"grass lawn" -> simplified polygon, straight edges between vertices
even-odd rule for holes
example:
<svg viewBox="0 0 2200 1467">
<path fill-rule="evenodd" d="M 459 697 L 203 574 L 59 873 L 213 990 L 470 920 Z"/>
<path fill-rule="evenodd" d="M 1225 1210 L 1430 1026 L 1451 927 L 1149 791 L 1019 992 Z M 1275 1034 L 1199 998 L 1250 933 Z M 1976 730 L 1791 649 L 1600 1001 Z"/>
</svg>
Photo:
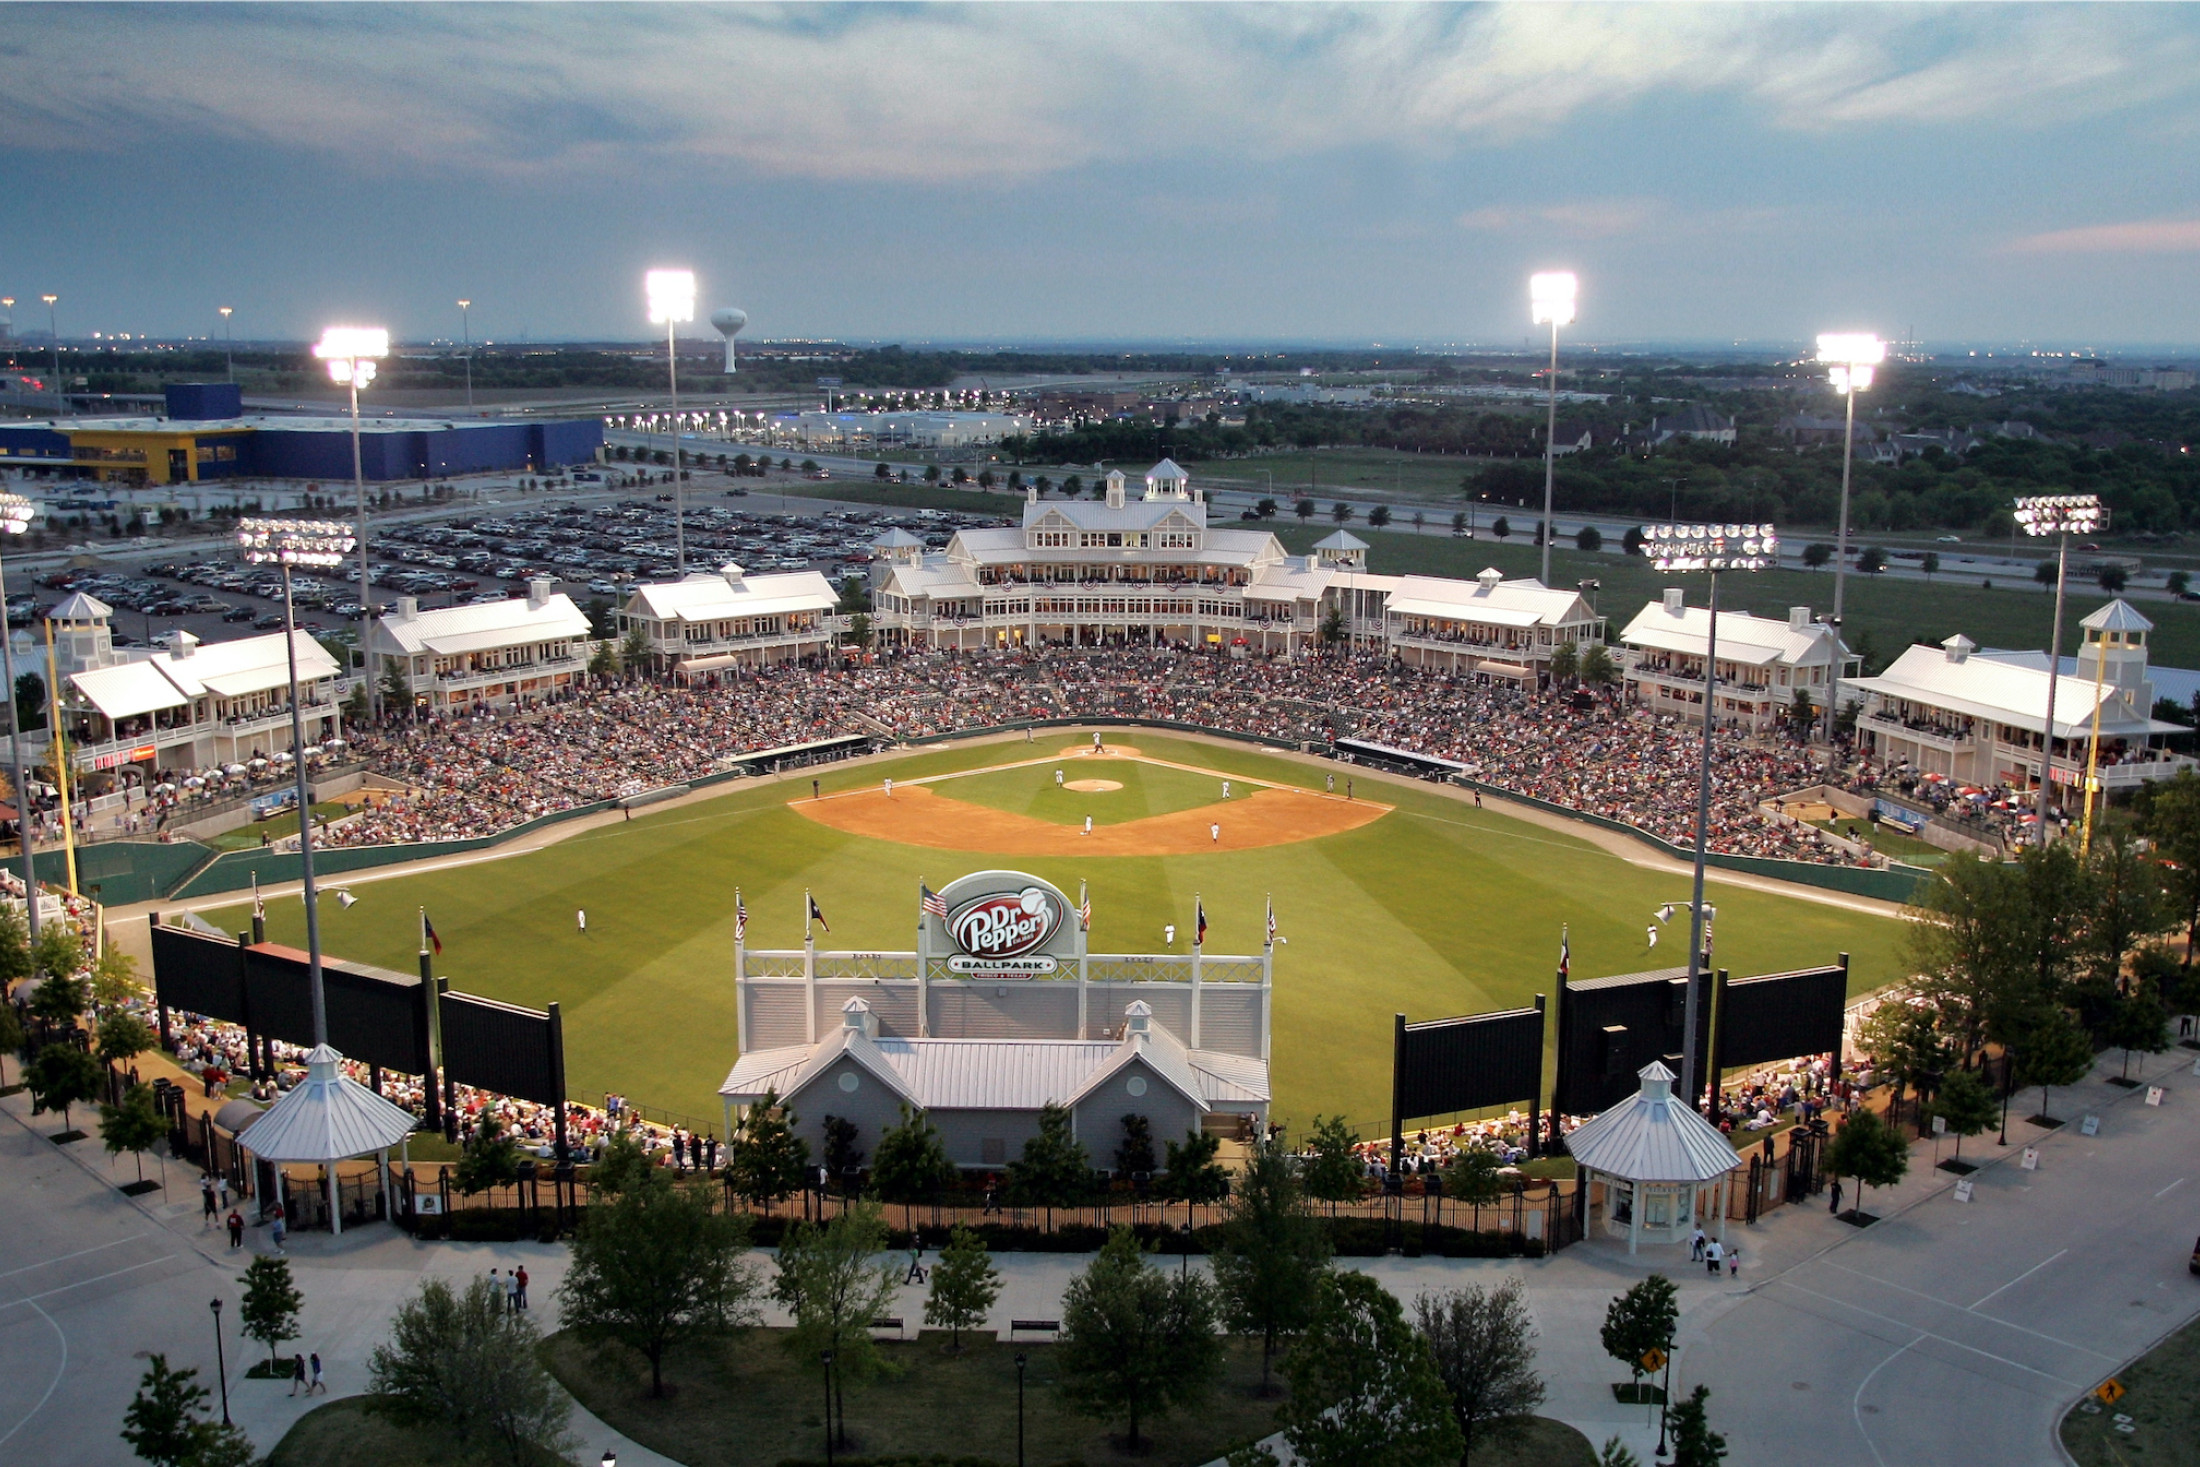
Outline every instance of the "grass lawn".
<svg viewBox="0 0 2200 1467">
<path fill-rule="evenodd" d="M 336 1399 L 304 1413 L 264 1460 L 264 1467 L 443 1467 L 466 1460 L 458 1442 L 444 1431 L 402 1427 L 366 1410 L 367 1396 Z M 553 1467 L 558 1459 L 545 1457 L 539 1467 Z"/>
<path fill-rule="evenodd" d="M 1098 826 L 1119 823 L 1210 804 L 1221 799 L 1221 783 L 1212 777 L 1130 760 L 1113 761 L 1063 760 L 1034 766 L 943 780 L 932 787 L 937 795 L 1076 827 L 1089 815 Z M 1067 782 L 1117 781 L 1122 788 L 1108 791 L 1078 791 L 1067 788 Z M 1063 771 L 1066 783 L 1058 788 L 1053 777 L 1057 767 Z M 1242 783 L 1232 791 L 1241 798 L 1252 791 Z"/>
<path fill-rule="evenodd" d="M 1249 851 L 1162 857 L 1020 858 L 919 848 L 841 833 L 785 808 L 810 792 L 808 771 L 782 781 L 742 782 L 724 796 L 584 832 L 537 852 L 354 886 L 361 899 L 349 910 L 324 902 L 321 934 L 330 954 L 404 970 L 416 963 L 417 908 L 426 905 L 446 946 L 438 969 L 464 990 L 531 1006 L 562 1002 L 571 1093 L 584 1099 L 615 1089 L 641 1102 L 715 1122 L 717 1088 L 738 1052 L 731 961 L 734 887 L 744 890 L 756 947 L 799 947 L 806 887 L 833 924 L 829 943 L 864 952 L 908 947 L 919 880 L 937 887 L 987 866 L 1030 871 L 1074 893 L 1080 877 L 1091 882 L 1095 952 L 1154 951 L 1165 922 L 1189 929 L 1195 892 L 1204 896 L 1213 954 L 1259 952 L 1265 899 L 1272 894 L 1284 945 L 1276 950 L 1273 1067 L 1276 1117 L 1302 1128 L 1315 1113 L 1342 1113 L 1370 1134 L 1386 1120 L 1393 1011 L 1418 1019 L 1514 1007 L 1551 988 L 1562 924 L 1570 926 L 1574 972 L 1580 978 L 1645 970 L 1668 958 L 1644 948 L 1645 917 L 1659 904 L 1685 897 L 1684 879 L 1646 871 L 1577 838 L 1409 784 L 1379 786 L 1395 813 L 1342 835 Z M 1720 886 L 1720 956 L 1739 974 L 1821 964 L 1848 950 L 1858 992 L 1897 980 L 1899 923 L 1781 895 Z M 1023 759 L 1046 748 L 1011 740 L 814 773 L 827 791 Z M 1136 745 L 1155 758 L 1304 785 L 1320 772 L 1245 747 L 1212 745 L 1139 730 Z M 270 937 L 302 943 L 302 906 L 287 900 L 269 903 Z M 204 914 L 224 931 L 242 929 L 248 916 L 243 904 Z M 589 910 L 589 935 L 576 933 L 573 912 Z"/>
<path fill-rule="evenodd" d="M 2060 1425 L 2061 1441 L 2080 1467 L 2133 1467 L 2141 1462 L 2153 1467 L 2200 1467 L 2200 1397 L 2195 1396 L 2194 1383 L 2200 1380 L 2200 1320 L 2184 1327 L 2116 1377 L 2128 1390 L 2118 1402 L 2095 1413 L 2073 1408 Z M 2129 1418 L 2136 1429 L 2127 1434 L 2116 1429 L 2118 1414 Z"/>
<path fill-rule="evenodd" d="M 295 810 L 287 810 L 269 819 L 245 825 L 209 838 L 204 842 L 219 851 L 254 849 L 261 845 L 263 834 L 269 842 L 297 835 L 297 816 Z M 321 821 L 331 821 L 352 814 L 352 807 L 339 802 L 320 802 L 311 807 L 317 830 Z"/>
<path fill-rule="evenodd" d="M 823 1385 L 817 1362 L 789 1354 L 784 1331 L 758 1329 L 674 1356 L 667 1365 L 668 1400 L 649 1400 L 647 1364 L 638 1356 L 605 1358 L 565 1334 L 554 1336 L 544 1346 L 551 1368 L 585 1406 L 625 1435 L 690 1467 L 770 1467 L 787 1459 L 823 1459 Z M 848 1384 L 846 1455 L 937 1454 L 1016 1462 L 1016 1353 L 1026 1355 L 1025 1418 L 1027 1460 L 1033 1463 L 1105 1462 L 1119 1455 L 1108 1439 L 1123 1426 L 1075 1414 L 1056 1397 L 1055 1347 L 966 1335 L 961 1356 L 948 1354 L 945 1335 L 927 1332 L 922 1339 L 883 1348 L 893 1374 L 864 1385 Z M 1259 1349 L 1232 1342 L 1224 1382 L 1203 1407 L 1140 1423 L 1153 1451 L 1137 1459 L 1161 1467 L 1189 1467 L 1215 1459 L 1236 1444 L 1272 1432 L 1277 1399 L 1258 1399 Z"/>
<path fill-rule="evenodd" d="M 1821 828 L 1846 837 L 1854 827 L 1858 838 L 1868 839 L 1876 852 L 1893 860 L 1920 867 L 1930 867 L 1946 862 L 1951 852 L 1882 824 L 1875 831 L 1868 821 L 1847 817 L 1831 820 L 1809 822 Z"/>
</svg>

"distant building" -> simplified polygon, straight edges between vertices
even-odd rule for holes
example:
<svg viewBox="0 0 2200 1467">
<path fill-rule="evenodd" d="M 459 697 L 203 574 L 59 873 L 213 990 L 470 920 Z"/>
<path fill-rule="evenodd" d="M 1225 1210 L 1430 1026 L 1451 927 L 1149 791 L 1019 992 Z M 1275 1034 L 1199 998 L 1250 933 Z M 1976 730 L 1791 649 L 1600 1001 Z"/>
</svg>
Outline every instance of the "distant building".
<svg viewBox="0 0 2200 1467">
<path fill-rule="evenodd" d="M 715 571 L 694 571 L 684 580 L 635 586 L 617 617 L 620 633 L 639 632 L 657 663 L 685 676 L 742 666 L 753 667 L 827 653 L 849 621 L 836 613 L 838 593 L 822 574 L 813 570 L 753 575 L 731 561 Z"/>
<path fill-rule="evenodd" d="M 1731 415 L 1721 414 L 1699 405 L 1692 404 L 1676 414 L 1654 417 L 1649 431 L 1653 446 L 1676 440 L 1699 440 L 1731 445 L 1737 440 L 1736 419 Z"/>
<path fill-rule="evenodd" d="M 1832 627 L 1812 620 L 1808 607 L 1795 607 L 1785 623 L 1740 612 L 1720 612 L 1717 619 L 1716 720 L 1762 732 L 1786 717 L 1795 704 L 1797 691 L 1822 710 L 1838 657 L 1844 684 L 1858 671 L 1858 659 L 1840 642 Z M 1667 589 L 1662 600 L 1648 604 L 1621 633 L 1623 679 L 1630 699 L 1656 712 L 1702 716 L 1705 663 L 1711 626 L 1709 610 L 1687 607 L 1682 589 Z"/>
<path fill-rule="evenodd" d="M 581 680 L 592 644 L 588 617 L 563 593 L 552 594 L 550 579 L 535 579 L 524 598 L 422 611 L 415 597 L 399 596 L 394 611 L 373 621 L 369 645 L 377 670 L 395 664 L 422 710 L 438 714 L 478 706 L 509 707 L 538 702 Z"/>
</svg>

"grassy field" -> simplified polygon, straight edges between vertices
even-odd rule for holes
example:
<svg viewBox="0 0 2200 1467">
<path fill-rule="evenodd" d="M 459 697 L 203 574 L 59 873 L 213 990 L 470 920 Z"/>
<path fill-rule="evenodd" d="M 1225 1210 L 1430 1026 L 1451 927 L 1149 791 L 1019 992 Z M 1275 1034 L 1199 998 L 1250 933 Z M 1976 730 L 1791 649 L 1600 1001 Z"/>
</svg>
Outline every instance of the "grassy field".
<svg viewBox="0 0 2200 1467">
<path fill-rule="evenodd" d="M 446 947 L 438 968 L 459 988 L 526 1005 L 562 1002 L 572 1094 L 585 1099 L 610 1090 L 690 1116 L 717 1117 L 716 1089 L 738 1052 L 731 961 L 734 887 L 746 894 L 752 946 L 799 947 L 804 889 L 814 893 L 833 930 L 820 941 L 859 951 L 908 947 L 918 887 L 991 866 L 1028 870 L 1071 891 L 1090 880 L 1095 951 L 1155 951 L 1165 922 L 1189 930 L 1195 893 L 1204 896 L 1214 954 L 1259 952 L 1265 898 L 1272 895 L 1285 944 L 1277 950 L 1273 1066 L 1276 1116 L 1295 1123 L 1338 1111 L 1369 1127 L 1386 1115 L 1393 1011 L 1418 1019 L 1511 1007 L 1550 987 L 1562 924 L 1570 927 L 1576 977 L 1642 971 L 1671 957 L 1644 947 L 1645 917 L 1657 904 L 1685 897 L 1684 880 L 1638 868 L 1581 839 L 1463 803 L 1425 785 L 1380 785 L 1395 813 L 1342 835 L 1248 851 L 1165 857 L 1013 858 L 919 848 L 849 835 L 795 814 L 785 803 L 809 794 L 810 773 L 590 830 L 533 853 L 378 881 L 351 881 L 357 905 L 322 904 L 323 943 L 330 954 L 401 969 L 414 966 L 418 907 L 427 906 Z M 1719 955 L 1739 974 L 1823 963 L 1848 950 L 1859 990 L 1897 979 L 1898 922 L 1738 887 L 1720 889 Z M 1253 750 L 1139 733 L 1148 755 L 1223 772 L 1318 787 L 1320 771 Z M 820 771 L 827 791 L 1023 759 L 1030 747 L 1016 740 L 915 755 L 891 764 Z M 302 905 L 285 899 L 268 904 L 271 937 L 302 942 Z M 243 927 L 243 905 L 206 914 L 224 931 Z M 576 933 L 575 909 L 588 909 L 588 936 Z"/>
<path fill-rule="evenodd" d="M 1100 767 L 1065 761 L 954 778 L 934 785 L 935 794 L 1068 826 L 1080 825 L 1088 815 L 1099 825 L 1116 824 L 1210 804 L 1222 798 L 1221 783 L 1214 777 L 1127 759 Z M 1080 791 L 1067 788 L 1067 782 L 1102 779 L 1119 783 L 1122 788 L 1110 791 Z M 1053 774 L 1062 767 L 1066 782 L 1058 788 Z M 1250 791 L 1241 783 L 1234 792 L 1241 796 Z"/>
<path fill-rule="evenodd" d="M 217 850 L 224 851 L 257 848 L 263 843 L 263 836 L 270 841 L 296 836 L 298 827 L 295 808 L 265 820 L 256 822 L 216 835 L 206 842 Z M 340 818 L 351 813 L 351 807 L 339 802 L 319 802 L 311 808 L 317 826 L 322 822 Z"/>
<path fill-rule="evenodd" d="M 1855 838 L 1869 839 L 1876 853 L 1910 865 L 1929 867 L 1941 864 L 1949 858 L 1950 852 L 1883 825 L 1875 831 L 1866 820 L 1845 817 L 1836 819 L 1810 822 L 1824 829 L 1847 837 L 1853 829 Z"/>
<path fill-rule="evenodd" d="M 2075 1408 L 2064 1418 L 2060 1430 L 2062 1443 L 2081 1467 L 2200 1467 L 2200 1401 L 2193 1388 L 2200 1379 L 2200 1321 L 2184 1327 L 2116 1377 L 2128 1390 L 2116 1404 L 2094 1413 Z M 2135 1429 L 2127 1434 L 2116 1429 L 2118 1415 L 2129 1418 Z"/>
<path fill-rule="evenodd" d="M 264 1467 L 444 1467 L 467 1459 L 456 1439 L 441 1431 L 400 1427 L 366 1410 L 367 1396 L 336 1399 L 303 1413 L 264 1460 Z M 545 1454 L 535 1467 L 557 1467 L 561 1460 Z"/>
</svg>

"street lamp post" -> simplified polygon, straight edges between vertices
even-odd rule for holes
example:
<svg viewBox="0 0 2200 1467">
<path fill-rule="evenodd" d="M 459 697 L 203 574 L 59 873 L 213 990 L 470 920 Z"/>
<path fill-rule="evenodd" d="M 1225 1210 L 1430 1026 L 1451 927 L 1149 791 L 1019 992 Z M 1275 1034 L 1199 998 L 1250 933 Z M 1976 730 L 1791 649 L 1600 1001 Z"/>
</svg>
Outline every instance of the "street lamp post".
<svg viewBox="0 0 2200 1467">
<path fill-rule="evenodd" d="M 56 307 L 59 295 L 47 292 L 40 297 L 49 309 L 49 329 L 51 353 L 51 375 L 53 379 L 53 390 L 57 395 L 63 392 L 60 378 L 58 329 Z"/>
<path fill-rule="evenodd" d="M 231 330 L 231 319 L 234 308 L 229 306 L 218 307 L 218 312 L 222 319 L 224 328 L 225 356 L 225 380 L 234 384 L 233 341 Z"/>
<path fill-rule="evenodd" d="M 11 768 L 26 895 L 26 917 L 31 951 L 36 952 L 39 935 L 39 907 L 28 793 L 21 741 L 22 733 L 12 651 L 12 632 L 5 617 L 6 592 L 4 574 L 4 563 L 0 563 L 0 661 L 4 661 L 10 736 Z M 0 494 L 0 536 L 25 534 L 38 508 L 32 500 L 13 494 Z"/>
<path fill-rule="evenodd" d="M 1707 922 L 1704 892 L 1711 777 L 1711 758 L 1715 726 L 1715 680 L 1719 578 L 1723 572 L 1756 572 L 1776 566 L 1778 541 L 1773 524 L 1654 525 L 1643 527 L 1642 552 L 1660 572 L 1707 571 L 1710 589 L 1704 673 L 1702 741 L 1699 762 L 1691 912 L 1691 942 L 1685 998 L 1681 1091 L 1692 1108 L 1701 1109 L 1702 1089 L 1697 1070 L 1699 994 Z"/>
<path fill-rule="evenodd" d="M 1845 401 L 1845 425 L 1835 567 L 1833 622 L 1838 626 L 1843 619 L 1845 580 L 1849 532 L 1856 392 L 1870 388 L 1876 366 L 1884 360 L 1885 344 L 1871 333 L 1831 333 L 1817 337 L 1817 361 L 1829 365 L 1829 380 Z M 1829 747 L 1833 744 L 1841 667 L 1838 639 L 1829 675 L 1824 727 Z"/>
<path fill-rule="evenodd" d="M 351 528 L 339 522 L 255 519 L 240 519 L 235 535 L 244 559 L 251 563 L 278 565 L 283 583 L 287 667 L 300 843 L 301 873 L 307 933 L 312 1024 L 316 1048 L 327 1043 L 327 1025 L 318 928 L 317 893 L 312 851 L 311 804 L 305 762 L 305 737 L 297 668 L 296 628 L 291 574 L 294 566 L 334 567 L 341 564 L 354 539 Z"/>
<path fill-rule="evenodd" d="M 825 1455 L 827 1467 L 831 1467 L 834 1458 L 835 1436 L 833 1413 L 832 1369 L 834 1360 L 834 1351 L 827 1349 L 820 1352 L 820 1361 L 823 1368 L 825 1396 L 824 1418 L 825 1432 Z"/>
<path fill-rule="evenodd" d="M 336 326 L 327 328 L 313 352 L 327 363 L 332 380 L 348 387 L 351 440 L 357 511 L 356 542 L 359 558 L 359 629 L 358 640 L 369 720 L 373 721 L 379 713 L 379 694 L 373 674 L 369 644 L 372 607 L 369 567 L 369 516 L 360 443 L 359 391 L 374 380 L 378 360 L 388 355 L 388 332 L 382 328 Z"/>
<path fill-rule="evenodd" d="M 226 1381 L 226 1363 L 221 1324 L 223 1300 L 217 1297 L 209 1302 L 212 1313 L 217 1350 L 218 1373 L 223 1425 L 232 1425 L 227 1398 Z"/>
<path fill-rule="evenodd" d="M 465 373 L 466 401 L 469 412 L 474 408 L 474 401 L 471 377 L 470 316 L 470 299 L 460 298 L 456 301 L 462 313 L 462 338 Z"/>
<path fill-rule="evenodd" d="M 1025 1467 L 1025 1375 L 1027 1360 L 1025 1353 L 1019 1352 L 1013 1357 L 1017 1375 L 1017 1467 Z"/>
<path fill-rule="evenodd" d="M 666 327 L 668 350 L 668 377 L 671 401 L 671 424 L 674 447 L 676 546 L 676 572 L 683 579 L 687 570 L 684 531 L 684 480 L 679 418 L 676 350 L 677 324 L 693 320 L 696 291 L 695 274 L 690 270 L 659 269 L 646 272 L 645 281 L 649 321 Z"/>
<path fill-rule="evenodd" d="M 2107 511 L 2096 495 L 2049 495 L 2018 498 L 2015 502 L 2015 520 L 2028 536 L 2057 536 L 2057 569 L 2039 789 L 2036 800 L 2037 842 L 2043 849 L 2048 842 L 2048 815 L 2051 789 L 2056 695 L 2060 679 L 2059 662 L 2067 580 L 2067 553 L 2070 534 L 2096 534 L 2107 522 Z"/>
<path fill-rule="evenodd" d="M 1575 318 L 1577 279 L 1573 272 L 1546 272 L 1530 276 L 1532 323 L 1550 326 L 1550 352 L 1544 498 L 1541 536 L 1542 547 L 1540 580 L 1547 587 L 1550 583 L 1553 499 L 1555 471 L 1555 430 L 1558 333 L 1561 326 L 1571 324 Z"/>
</svg>

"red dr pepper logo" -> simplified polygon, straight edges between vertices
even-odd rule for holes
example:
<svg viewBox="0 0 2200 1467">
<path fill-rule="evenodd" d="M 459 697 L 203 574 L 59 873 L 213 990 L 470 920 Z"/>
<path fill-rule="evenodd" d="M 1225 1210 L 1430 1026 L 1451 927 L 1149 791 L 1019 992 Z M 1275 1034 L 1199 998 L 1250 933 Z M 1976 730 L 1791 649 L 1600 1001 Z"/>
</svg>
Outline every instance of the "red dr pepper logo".
<svg viewBox="0 0 2200 1467">
<path fill-rule="evenodd" d="M 1042 946 L 1061 926 L 1062 912 L 1049 893 L 1038 887 L 1029 887 L 1018 893 L 995 893 L 972 900 L 955 910 L 949 918 L 949 933 L 965 951 L 978 957 L 1010 958 L 1029 953 Z"/>
</svg>

